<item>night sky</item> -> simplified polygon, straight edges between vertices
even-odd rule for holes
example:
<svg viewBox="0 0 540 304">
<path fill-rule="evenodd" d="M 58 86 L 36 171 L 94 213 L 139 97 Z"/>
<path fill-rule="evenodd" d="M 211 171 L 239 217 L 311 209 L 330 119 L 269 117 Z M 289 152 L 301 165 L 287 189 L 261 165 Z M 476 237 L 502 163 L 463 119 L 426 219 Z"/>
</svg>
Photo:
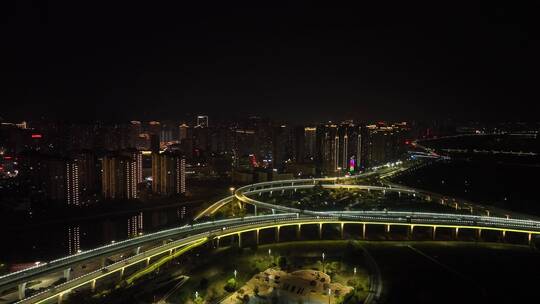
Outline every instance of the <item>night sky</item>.
<svg viewBox="0 0 540 304">
<path fill-rule="evenodd" d="M 283 6 L 233 6 L 200 1 L 200 6 L 159 6 L 156 1 L 145 1 L 146 5 L 84 2 L 9 1 L 2 9 L 2 110 L 0 116 L 6 119 L 27 119 L 42 116 L 66 119 L 175 119 L 187 113 L 227 116 L 260 115 L 294 121 L 308 121 L 351 118 L 363 120 L 441 119 L 476 120 L 538 120 L 538 78 L 539 64 L 538 8 L 521 3 L 483 6 L 396 6 L 389 2 L 377 7 L 365 5 L 345 8 L 320 7 L 300 2 Z"/>
</svg>

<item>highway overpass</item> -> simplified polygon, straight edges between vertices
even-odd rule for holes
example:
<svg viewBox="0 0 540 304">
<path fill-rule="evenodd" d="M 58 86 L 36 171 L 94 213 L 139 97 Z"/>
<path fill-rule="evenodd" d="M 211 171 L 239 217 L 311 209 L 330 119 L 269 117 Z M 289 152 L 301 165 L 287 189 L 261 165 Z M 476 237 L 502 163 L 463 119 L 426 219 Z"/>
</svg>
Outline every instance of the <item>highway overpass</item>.
<svg viewBox="0 0 540 304">
<path fill-rule="evenodd" d="M 311 225 L 317 228 L 319 237 L 323 237 L 323 225 L 335 225 L 343 238 L 346 226 L 355 226 L 360 239 L 365 239 L 367 230 L 375 226 L 384 227 L 385 232 L 390 233 L 394 227 L 406 227 L 407 235 L 412 235 L 417 228 L 429 229 L 432 239 L 437 239 L 437 232 L 443 230 L 450 231 L 457 240 L 460 231 L 473 230 L 481 241 L 483 232 L 490 231 L 498 233 L 503 240 L 508 233 L 523 235 L 524 243 L 531 243 L 534 237 L 540 234 L 540 221 L 503 217 L 440 213 L 379 211 L 324 211 L 304 210 L 267 203 L 254 199 L 264 193 L 270 194 L 309 188 L 319 185 L 326 188 L 362 189 L 367 191 L 396 192 L 401 194 L 426 196 L 431 195 L 409 188 L 369 186 L 364 185 L 346 184 L 359 177 L 338 178 L 306 179 L 268 182 L 250 185 L 237 189 L 232 196 L 220 200 L 202 212 L 197 219 L 207 221 L 161 231 L 110 244 L 73 255 L 46 262 L 24 270 L 8 274 L 0 277 L 0 291 L 17 287 L 20 299 L 19 303 L 38 303 L 61 302 L 65 294 L 80 288 L 94 288 L 97 281 L 115 274 L 122 278 L 127 269 L 134 266 L 147 267 L 160 258 L 176 254 L 204 244 L 208 246 L 219 246 L 222 238 L 232 238 L 239 246 L 243 246 L 243 234 L 250 233 L 258 243 L 260 231 L 270 229 L 275 231 L 275 241 L 279 242 L 281 229 L 293 226 L 296 230 L 296 235 L 300 237 L 303 227 Z M 212 220 L 205 217 L 214 213 L 226 204 L 232 202 L 244 204 L 250 204 L 258 208 L 272 209 L 275 213 L 217 220 Z M 39 293 L 28 296 L 26 292 L 28 282 L 47 276 L 54 273 L 62 273 L 67 282 L 49 288 Z M 71 274 L 71 269 L 93 262 L 99 265 L 96 269 L 91 269 L 76 276 Z M 121 255 L 110 266 L 103 262 L 110 257 Z"/>
</svg>

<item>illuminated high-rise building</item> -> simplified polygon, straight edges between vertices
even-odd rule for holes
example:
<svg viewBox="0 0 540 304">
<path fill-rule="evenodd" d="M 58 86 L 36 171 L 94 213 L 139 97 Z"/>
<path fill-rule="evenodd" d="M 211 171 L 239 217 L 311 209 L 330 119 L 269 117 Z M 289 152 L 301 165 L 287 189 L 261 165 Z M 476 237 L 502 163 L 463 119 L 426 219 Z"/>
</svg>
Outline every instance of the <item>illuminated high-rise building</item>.
<svg viewBox="0 0 540 304">
<path fill-rule="evenodd" d="M 185 158 L 179 154 L 169 153 L 156 153 L 152 155 L 152 188 L 153 192 L 162 195 L 167 196 L 185 194 L 186 190 L 185 169 Z"/>
<path fill-rule="evenodd" d="M 323 125 L 317 128 L 317 146 L 316 161 L 323 175 L 333 175 L 337 171 L 338 163 L 339 139 L 337 126 L 333 124 L 329 124 L 327 125 Z"/>
<path fill-rule="evenodd" d="M 67 161 L 65 165 L 66 167 L 66 175 L 65 179 L 66 183 L 66 201 L 68 205 L 80 206 L 80 194 L 79 171 L 79 166 L 77 161 Z"/>
<path fill-rule="evenodd" d="M 136 176 L 135 182 L 138 184 L 142 182 L 143 181 L 142 164 L 143 159 L 141 151 L 140 151 L 133 149 L 129 149 L 127 150 L 121 151 L 120 154 L 128 157 L 131 158 L 134 163 L 135 176 Z"/>
<path fill-rule="evenodd" d="M 127 233 L 128 237 L 135 237 L 139 235 L 139 234 L 143 232 L 143 214 L 141 211 L 140 213 L 131 217 L 127 219 Z"/>
<path fill-rule="evenodd" d="M 316 138 L 317 128 L 315 127 L 305 127 L 304 130 L 304 143 L 305 147 L 304 148 L 305 158 L 313 160 L 315 158 L 316 150 Z"/>
<path fill-rule="evenodd" d="M 179 126 L 179 140 L 182 141 L 188 138 L 189 126 L 187 124 L 183 123 L 180 125 Z"/>
<path fill-rule="evenodd" d="M 147 129 L 148 133 L 152 134 L 157 135 L 159 136 L 161 131 L 161 123 L 158 121 L 149 121 L 148 124 Z"/>
<path fill-rule="evenodd" d="M 209 127 L 209 121 L 208 116 L 204 115 L 201 115 L 197 116 L 197 126 L 206 128 Z"/>
<path fill-rule="evenodd" d="M 79 180 L 79 185 L 81 197 L 81 200 L 85 200 L 86 198 L 91 197 L 99 191 L 100 187 L 99 174 L 99 163 L 96 158 L 95 154 L 90 151 L 81 151 L 73 154 L 73 158 L 77 161 Z"/>
<path fill-rule="evenodd" d="M 77 254 L 80 250 L 80 226 L 76 225 L 77 226 L 69 226 L 68 229 L 68 254 L 70 255 Z"/>
<path fill-rule="evenodd" d="M 23 154 L 21 158 L 21 179 L 32 186 L 30 191 L 34 191 L 46 200 L 63 203 L 70 205 L 80 205 L 80 187 L 79 166 L 77 160 L 66 158 L 35 153 Z"/>
<path fill-rule="evenodd" d="M 349 130 L 345 130 L 345 134 L 343 135 L 342 140 L 341 139 L 342 144 L 340 148 L 341 152 L 341 167 L 343 170 L 347 169 L 349 161 L 348 152 L 349 154 L 348 147 L 348 138 L 347 131 Z"/>
<path fill-rule="evenodd" d="M 142 181 L 142 155 L 138 152 L 134 153 L 131 153 L 131 156 L 119 155 L 105 156 L 102 160 L 102 194 L 107 199 L 134 199 L 138 198 L 138 190 L 137 188 L 139 181 Z"/>
<path fill-rule="evenodd" d="M 138 144 L 138 140 L 139 136 L 142 132 L 142 125 L 140 121 L 131 121 L 129 125 L 128 138 L 129 139 L 128 146 L 130 148 L 137 148 Z"/>
</svg>

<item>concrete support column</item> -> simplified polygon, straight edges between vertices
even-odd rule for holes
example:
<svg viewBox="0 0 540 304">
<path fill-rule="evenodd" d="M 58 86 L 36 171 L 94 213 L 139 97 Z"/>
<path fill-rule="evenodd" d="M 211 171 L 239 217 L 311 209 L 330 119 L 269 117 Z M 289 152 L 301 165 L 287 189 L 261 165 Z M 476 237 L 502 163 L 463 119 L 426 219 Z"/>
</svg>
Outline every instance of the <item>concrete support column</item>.
<svg viewBox="0 0 540 304">
<path fill-rule="evenodd" d="M 91 281 L 91 291 L 94 292 L 95 292 L 96 288 L 96 281 L 95 279 Z"/>
<path fill-rule="evenodd" d="M 125 267 L 122 267 L 119 272 L 120 281 L 122 278 L 123 278 L 125 270 Z"/>
<path fill-rule="evenodd" d="M 102 257 L 100 261 L 101 268 L 105 267 L 106 265 L 106 258 L 104 257 Z"/>
<path fill-rule="evenodd" d="M 481 236 L 482 232 L 482 229 L 478 229 L 477 233 L 478 235 L 478 240 L 481 240 L 482 234 Z"/>
<path fill-rule="evenodd" d="M 254 215 L 257 216 L 257 205 L 254 205 Z"/>
<path fill-rule="evenodd" d="M 60 293 L 58 296 L 58 302 L 56 303 L 61 304 L 63 301 L 63 297 L 64 293 Z"/>
<path fill-rule="evenodd" d="M 219 248 L 220 242 L 220 237 L 217 237 L 216 242 L 216 248 Z"/>
<path fill-rule="evenodd" d="M 435 240 L 436 238 L 436 232 L 437 226 L 433 226 L 432 229 L 432 239 Z"/>
<path fill-rule="evenodd" d="M 340 231 L 341 239 L 345 238 L 344 237 L 344 224 L 346 224 L 342 222 L 341 224 L 340 222 Z"/>
<path fill-rule="evenodd" d="M 530 232 L 528 235 L 528 245 L 531 245 L 532 243 L 532 235 Z"/>
<path fill-rule="evenodd" d="M 71 277 L 71 268 L 68 268 L 63 271 L 63 276 L 66 281 L 69 281 Z"/>
<path fill-rule="evenodd" d="M 25 282 L 18 285 L 18 294 L 19 300 L 21 300 L 25 298 L 25 294 L 27 282 Z"/>
<path fill-rule="evenodd" d="M 318 228 L 319 239 L 322 239 L 322 228 L 323 224 L 321 223 L 319 223 L 319 230 Z"/>
<path fill-rule="evenodd" d="M 387 224 L 386 227 L 386 233 L 390 233 L 390 224 Z"/>
<path fill-rule="evenodd" d="M 366 237 L 366 225 L 364 222 L 362 225 L 362 239 L 364 239 L 365 241 Z"/>
<path fill-rule="evenodd" d="M 296 232 L 296 236 L 297 240 L 300 240 L 301 236 L 301 224 L 298 224 L 297 227 Z"/>
<path fill-rule="evenodd" d="M 457 240 L 459 237 L 459 227 L 456 227 L 455 230 L 455 239 Z"/>
<path fill-rule="evenodd" d="M 134 252 L 135 254 L 136 255 L 140 254 L 141 246 L 138 246 L 135 250 Z"/>
<path fill-rule="evenodd" d="M 409 228 L 409 233 L 410 239 L 413 239 L 414 231 L 414 225 L 410 225 Z"/>
<path fill-rule="evenodd" d="M 272 214 L 275 215 L 276 211 L 275 213 L 275 209 L 270 209 L 272 210 Z"/>
<path fill-rule="evenodd" d="M 150 258 L 149 256 L 146 260 L 146 267 L 148 267 L 150 263 Z"/>
<path fill-rule="evenodd" d="M 241 234 L 242 233 L 238 233 L 238 247 L 241 248 L 242 247 Z"/>
<path fill-rule="evenodd" d="M 503 243 L 505 241 L 506 237 L 506 231 L 504 230 L 502 230 L 502 237 Z"/>
<path fill-rule="evenodd" d="M 280 226 L 277 226 L 275 232 L 275 238 L 276 242 L 280 242 Z"/>
</svg>

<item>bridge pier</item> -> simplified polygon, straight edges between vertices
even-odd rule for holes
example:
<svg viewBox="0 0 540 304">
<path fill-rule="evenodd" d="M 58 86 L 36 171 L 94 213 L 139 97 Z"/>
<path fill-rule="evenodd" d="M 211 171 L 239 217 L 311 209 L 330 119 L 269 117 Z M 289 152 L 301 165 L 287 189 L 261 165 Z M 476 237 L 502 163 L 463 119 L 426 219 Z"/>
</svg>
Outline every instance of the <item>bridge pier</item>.
<svg viewBox="0 0 540 304">
<path fill-rule="evenodd" d="M 478 241 L 480 241 L 482 237 L 482 229 L 478 229 L 477 232 L 477 237 Z"/>
<path fill-rule="evenodd" d="M 344 239 L 344 224 L 346 224 L 342 222 L 341 224 L 340 222 L 340 235 L 341 239 Z"/>
<path fill-rule="evenodd" d="M 455 230 L 455 239 L 457 240 L 459 237 L 459 227 L 456 227 Z"/>
<path fill-rule="evenodd" d="M 254 205 L 254 215 L 257 216 L 257 205 Z"/>
<path fill-rule="evenodd" d="M 386 233 L 390 233 L 390 224 L 387 224 L 386 227 Z"/>
<path fill-rule="evenodd" d="M 18 285 L 18 296 L 19 300 L 23 300 L 26 296 L 26 292 L 25 294 L 27 282 L 25 282 Z"/>
<path fill-rule="evenodd" d="M 298 224 L 297 227 L 296 232 L 296 236 L 297 240 L 300 240 L 301 236 L 301 224 Z"/>
<path fill-rule="evenodd" d="M 432 239 L 435 240 L 436 238 L 436 234 L 437 226 L 433 226 L 432 229 Z"/>
<path fill-rule="evenodd" d="M 125 267 L 122 267 L 119 272 L 119 278 L 120 280 L 124 277 Z"/>
<path fill-rule="evenodd" d="M 216 240 L 216 248 L 219 248 L 220 242 L 220 237 L 217 237 Z"/>
<path fill-rule="evenodd" d="M 238 233 L 238 247 L 241 248 L 242 247 L 241 234 L 242 233 Z"/>
<path fill-rule="evenodd" d="M 532 234 L 530 233 L 528 233 L 528 245 L 531 245 L 532 243 Z"/>
<path fill-rule="evenodd" d="M 364 222 L 362 225 L 362 239 L 364 239 L 365 241 L 366 237 L 366 225 Z"/>
<path fill-rule="evenodd" d="M 96 279 L 95 279 L 91 281 L 91 292 L 95 292 L 96 288 Z"/>
<path fill-rule="evenodd" d="M 140 254 L 141 246 L 139 246 L 134 250 L 134 254 L 136 255 Z"/>
<path fill-rule="evenodd" d="M 319 227 L 318 231 L 319 239 L 322 239 L 322 228 L 323 224 L 321 223 L 319 223 Z"/>
<path fill-rule="evenodd" d="M 259 242 L 259 229 L 256 229 L 256 243 L 258 246 Z"/>
<path fill-rule="evenodd" d="M 67 281 L 69 281 L 71 277 L 71 268 L 68 268 L 64 270 L 63 273 L 63 278 Z"/>
<path fill-rule="evenodd" d="M 407 238 L 408 240 L 412 240 L 413 236 L 414 229 L 414 225 L 411 225 L 407 226 Z"/>
<path fill-rule="evenodd" d="M 502 230 L 502 241 L 505 242 L 506 238 L 506 231 L 504 230 Z"/>
<path fill-rule="evenodd" d="M 150 258 L 149 256 L 146 260 L 146 267 L 148 267 L 150 263 Z"/>
<path fill-rule="evenodd" d="M 276 244 L 277 243 L 281 242 L 280 241 L 280 226 L 276 226 L 275 235 Z"/>
<path fill-rule="evenodd" d="M 272 214 L 275 215 L 276 211 L 275 213 L 275 209 L 270 209 L 272 210 Z"/>
</svg>

